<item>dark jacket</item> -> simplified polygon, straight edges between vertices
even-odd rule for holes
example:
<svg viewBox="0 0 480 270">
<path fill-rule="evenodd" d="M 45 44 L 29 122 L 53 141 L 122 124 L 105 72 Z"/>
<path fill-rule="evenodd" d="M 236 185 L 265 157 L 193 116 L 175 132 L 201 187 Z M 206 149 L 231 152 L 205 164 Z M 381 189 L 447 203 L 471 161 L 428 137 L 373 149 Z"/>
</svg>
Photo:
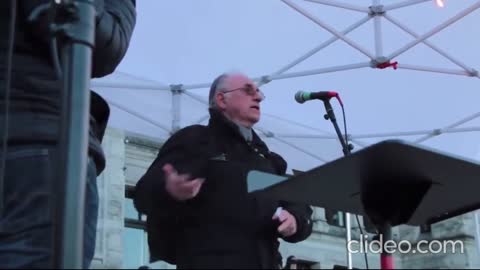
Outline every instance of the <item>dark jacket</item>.
<svg viewBox="0 0 480 270">
<path fill-rule="evenodd" d="M 16 144 L 57 143 L 59 136 L 60 94 L 62 87 L 55 75 L 50 47 L 51 37 L 49 30 L 50 22 L 48 8 L 44 10 L 52 0 L 17 0 L 17 12 L 11 81 L 9 120 L 10 124 L 8 131 L 10 145 Z M 96 14 L 95 45 L 92 58 L 92 78 L 102 77 L 112 73 L 126 54 L 136 21 L 135 0 L 95 0 Z M 91 91 L 91 102 L 89 152 L 94 157 L 98 174 L 105 168 L 105 159 L 101 146 L 101 142 L 109 116 L 109 105 L 97 94 Z M 5 91 L 5 77 L 10 19 L 12 15 L 10 11 L 11 0 L 1 0 L 0 5 L 0 116 L 0 124 L 4 121 Z"/>
<path fill-rule="evenodd" d="M 138 210 L 147 215 L 148 239 L 153 260 L 166 260 L 182 268 L 205 268 L 209 267 L 238 268 L 273 268 L 281 264 L 281 257 L 278 251 L 279 244 L 278 223 L 272 219 L 277 207 L 281 206 L 295 216 L 298 224 L 298 229 L 296 234 L 283 240 L 294 243 L 306 239 L 311 233 L 312 227 L 311 216 L 312 210 L 308 206 L 276 201 L 259 192 L 248 194 L 246 180 L 249 170 L 257 170 L 280 175 L 286 174 L 286 162 L 281 156 L 269 150 L 266 144 L 254 133 L 252 142 L 248 143 L 241 135 L 236 125 L 229 121 L 219 112 L 211 109 L 211 117 L 208 126 L 195 125 L 182 129 L 169 138 L 160 150 L 158 156 L 137 184 L 134 202 Z M 193 199 L 183 202 L 177 202 L 166 192 L 162 167 L 168 161 L 181 173 L 189 173 L 194 177 L 202 177 L 206 178 L 199 194 Z M 165 241 L 172 241 L 169 245 L 165 245 Z"/>
</svg>

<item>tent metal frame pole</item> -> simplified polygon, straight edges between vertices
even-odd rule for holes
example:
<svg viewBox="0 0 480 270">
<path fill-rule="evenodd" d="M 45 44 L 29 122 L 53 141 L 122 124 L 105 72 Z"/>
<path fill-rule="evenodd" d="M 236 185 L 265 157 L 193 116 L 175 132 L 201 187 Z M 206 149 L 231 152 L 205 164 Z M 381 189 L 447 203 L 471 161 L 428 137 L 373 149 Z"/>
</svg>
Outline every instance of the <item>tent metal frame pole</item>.
<svg viewBox="0 0 480 270">
<path fill-rule="evenodd" d="M 188 85 L 188 84 L 183 85 L 183 89 L 186 90 L 197 89 L 201 89 L 210 87 L 211 83 L 200 83 L 198 84 L 192 84 Z"/>
<path fill-rule="evenodd" d="M 417 143 L 432 137 L 438 136 L 445 133 L 449 133 L 472 132 L 479 131 L 477 127 L 465 128 L 455 128 L 458 126 L 466 122 L 474 119 L 480 116 L 480 112 L 464 119 L 454 125 L 441 129 L 435 129 L 424 131 L 395 132 L 389 133 L 384 133 L 356 135 L 352 134 L 349 135 L 349 139 L 359 146 L 364 147 L 367 145 L 357 140 L 368 138 L 392 137 L 399 136 L 412 136 L 425 134 L 426 136 L 416 141 Z M 161 129 L 170 133 L 172 131 L 163 125 L 153 120 L 143 116 L 138 113 L 126 108 L 118 103 L 108 100 L 109 103 L 118 108 Z M 296 122 L 271 115 L 271 116 L 284 121 L 307 128 L 318 131 L 322 131 Z M 298 135 L 298 138 L 328 138 L 321 135 L 311 135 Z M 208 103 L 202 100 L 189 92 L 185 91 L 184 94 L 204 104 Z M 208 114 L 206 114 L 193 123 L 200 123 L 209 118 Z M 281 135 L 277 135 L 277 137 L 288 138 L 296 138 L 292 135 L 285 134 Z M 104 83 L 108 87 L 116 88 L 116 84 L 112 84 Z"/>
<path fill-rule="evenodd" d="M 423 40 L 425 41 L 422 41 L 425 45 L 429 47 L 455 64 L 462 68 L 468 72 L 472 72 L 473 69 L 455 58 L 433 44 L 427 40 Z M 420 35 L 416 33 L 408 27 L 388 14 L 384 14 L 384 18 L 404 31 L 409 34 L 413 37 L 419 39 Z"/>
<path fill-rule="evenodd" d="M 372 5 L 371 10 L 372 8 L 372 13 L 374 16 L 374 38 L 375 44 L 376 58 L 379 59 L 383 57 L 383 53 L 382 32 L 382 27 L 381 16 L 383 16 L 383 14 L 381 11 L 380 0 L 372 0 Z M 380 11 L 380 13 L 373 13 L 376 10 Z"/>
<path fill-rule="evenodd" d="M 374 134 L 367 134 L 349 135 L 349 139 L 366 139 L 370 138 L 391 137 L 413 136 L 424 135 L 437 135 L 452 133 L 456 133 L 475 132 L 480 131 L 480 125 L 475 127 L 456 128 L 446 129 L 436 129 L 419 131 L 401 132 L 382 133 Z M 336 137 L 327 135 L 307 134 L 288 134 L 276 133 L 276 137 L 288 139 L 288 138 L 297 139 L 337 139 Z"/>
<path fill-rule="evenodd" d="M 312 56 L 319 51 L 327 47 L 332 44 L 338 40 L 339 40 L 339 37 L 335 36 L 333 36 L 333 37 L 321 44 L 309 51 L 305 54 L 278 70 L 269 76 L 273 76 L 281 74 L 307 59 L 308 58 Z M 344 30 L 341 32 L 344 36 L 363 25 L 371 19 L 371 17 L 367 15 L 363 18 L 357 22 L 348 27 Z"/>
<path fill-rule="evenodd" d="M 299 139 L 329 139 L 327 140 L 333 139 L 337 140 L 338 138 L 333 136 L 327 135 L 323 135 L 305 134 L 276 134 L 275 133 L 276 137 L 283 138 L 288 139 L 286 138 Z"/>
<path fill-rule="evenodd" d="M 104 88 L 109 88 L 126 89 L 147 90 L 153 90 L 170 91 L 170 87 L 168 86 L 163 85 L 159 84 L 142 84 L 126 83 L 122 83 L 104 82 L 100 80 L 96 79 L 98 80 L 92 80 L 91 84 L 93 87 Z"/>
<path fill-rule="evenodd" d="M 409 0 L 402 2 L 388 5 L 384 6 L 384 10 L 386 11 L 390 11 L 392 10 L 406 7 L 419 4 L 426 2 L 430 2 L 433 0 Z"/>
<path fill-rule="evenodd" d="M 349 137 L 351 141 L 361 139 L 388 137 L 413 136 L 420 135 L 428 135 L 420 140 L 424 141 L 428 138 L 438 136 L 444 134 L 453 133 L 476 132 L 480 131 L 480 127 L 475 127 L 458 128 L 456 127 L 474 119 L 480 117 L 480 112 L 469 117 L 446 128 L 440 129 L 401 132 L 382 133 L 362 134 L 350 134 Z M 155 126 L 169 133 L 172 131 L 163 125 L 151 119 L 129 109 L 113 101 L 108 100 L 109 103 L 118 108 L 130 114 Z M 275 134 L 275 138 L 282 138 L 289 139 L 287 138 L 306 139 L 337 139 L 333 136 L 325 135 L 303 134 Z M 204 115 L 197 121 L 194 123 L 200 123 L 208 119 L 209 115 Z M 294 124 L 299 124 L 288 120 L 284 119 L 282 120 Z M 355 143 L 361 146 L 361 143 Z M 308 127 L 314 129 L 312 127 Z"/>
<path fill-rule="evenodd" d="M 331 0 L 306 0 L 304 1 L 312 2 L 324 5 L 336 7 L 341 8 L 348 10 L 356 11 L 361 12 L 368 13 L 369 11 L 368 9 L 361 6 L 353 5 L 345 3 L 342 3 Z"/>
<path fill-rule="evenodd" d="M 284 140 L 278 137 L 275 136 L 272 138 L 295 149 L 313 158 L 325 163 L 328 162 L 327 160 L 317 155 L 299 147 L 294 144 Z"/>
<path fill-rule="evenodd" d="M 274 115 L 266 113 L 264 113 L 264 115 L 277 119 L 281 121 L 295 125 L 301 127 L 315 131 L 321 132 L 328 136 L 329 136 L 334 139 L 334 135 L 329 132 L 316 128 L 300 123 L 295 121 Z M 364 143 L 354 139 L 353 140 L 349 134 L 348 136 L 350 141 L 361 147 L 366 147 L 366 145 Z"/>
<path fill-rule="evenodd" d="M 208 101 L 204 100 L 201 98 L 188 91 L 184 91 L 183 94 L 204 105 L 207 107 L 208 107 Z M 207 113 L 203 115 L 203 116 L 192 122 L 194 124 L 199 124 L 203 122 L 209 118 L 211 116 Z"/>
<path fill-rule="evenodd" d="M 171 84 L 170 89 L 172 93 L 172 110 L 171 108 L 172 114 L 171 133 L 173 134 L 174 133 L 180 129 L 181 117 L 181 95 L 184 91 L 183 85 L 179 84 L 175 84 L 177 85 L 172 85 Z"/>
<path fill-rule="evenodd" d="M 310 14 L 305 10 L 291 1 L 289 0 L 280 0 L 312 21 L 332 34 L 336 36 L 345 42 L 349 45 L 363 54 L 372 60 L 374 60 L 375 57 L 367 50 L 335 29 L 319 19 Z"/>
<path fill-rule="evenodd" d="M 257 126 L 255 129 L 264 134 L 266 137 L 271 138 L 272 138 L 285 144 L 299 151 L 316 159 L 325 163 L 328 161 L 324 159 L 319 156 L 308 151 L 299 147 L 292 143 L 286 141 L 282 139 L 277 137 L 274 133 L 266 129 Z"/>
<path fill-rule="evenodd" d="M 460 12 L 456 15 L 434 28 L 430 31 L 422 35 L 415 40 L 409 43 L 403 47 L 394 52 L 387 57 L 388 59 L 392 59 L 402 54 L 418 44 L 431 37 L 452 24 L 474 11 L 479 8 L 480 8 L 480 1 L 476 2 L 476 3 Z"/>
<path fill-rule="evenodd" d="M 480 117 L 480 112 L 478 112 L 452 124 L 444 128 L 436 130 L 436 131 L 419 139 L 413 142 L 418 143 L 419 143 L 423 142 L 440 134 L 444 132 L 444 130 L 450 130 L 472 120 L 476 119 L 476 118 Z"/>
<path fill-rule="evenodd" d="M 105 99 L 109 102 L 108 103 L 121 110 L 138 118 L 146 122 L 167 132 L 167 133 L 171 133 L 171 129 L 162 124 L 149 118 L 142 115 L 141 114 L 134 111 L 125 107 L 125 106 L 119 104 L 109 99 Z"/>
<path fill-rule="evenodd" d="M 473 71 L 458 70 L 441 68 L 429 67 L 417 65 L 403 64 L 398 64 L 398 68 L 401 69 L 411 70 L 429 72 L 436 73 L 440 73 L 452 75 L 471 76 L 471 77 L 476 76 L 476 73 Z M 471 73 L 474 72 L 474 74 Z"/>
<path fill-rule="evenodd" d="M 189 97 L 194 100 L 204 105 L 208 106 L 208 101 L 202 99 L 202 98 L 187 91 L 184 91 L 183 93 L 184 95 Z"/>
<path fill-rule="evenodd" d="M 287 73 L 270 76 L 268 77 L 272 80 L 275 80 L 291 78 L 306 76 L 322 74 L 335 72 L 342 71 L 357 69 L 368 67 L 371 67 L 371 62 L 360 62 L 362 63 L 358 63 L 346 65 L 331 67 L 316 69 L 304 71 Z M 260 80 L 260 77 L 255 79 Z"/>
<path fill-rule="evenodd" d="M 376 138 L 387 137 L 398 137 L 407 136 L 430 135 L 439 135 L 449 133 L 454 133 L 473 132 L 480 131 L 480 127 L 470 127 L 466 128 L 456 128 L 441 130 L 443 129 L 422 130 L 418 131 L 396 132 L 387 133 L 367 134 L 363 134 L 351 135 L 351 138 L 360 139 Z"/>
</svg>

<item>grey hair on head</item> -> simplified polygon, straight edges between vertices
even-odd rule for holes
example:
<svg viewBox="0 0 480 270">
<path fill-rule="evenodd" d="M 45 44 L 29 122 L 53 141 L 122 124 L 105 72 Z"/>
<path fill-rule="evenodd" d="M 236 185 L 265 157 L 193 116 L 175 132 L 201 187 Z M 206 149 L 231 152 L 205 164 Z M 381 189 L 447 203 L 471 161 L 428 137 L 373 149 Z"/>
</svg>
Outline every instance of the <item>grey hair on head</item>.
<svg viewBox="0 0 480 270">
<path fill-rule="evenodd" d="M 234 75 L 242 75 L 246 76 L 243 72 L 235 70 L 231 70 L 233 71 L 223 73 L 216 78 L 211 85 L 209 95 L 209 108 L 219 109 L 218 108 L 218 106 L 216 102 L 215 95 L 217 92 L 221 90 L 226 88 L 226 79 Z"/>
<path fill-rule="evenodd" d="M 211 85 L 209 95 L 209 108 L 214 108 L 214 109 L 218 108 L 216 103 L 215 96 L 218 90 L 219 90 L 225 87 L 224 86 L 225 79 L 231 74 L 227 73 L 223 73 L 216 78 Z"/>
</svg>

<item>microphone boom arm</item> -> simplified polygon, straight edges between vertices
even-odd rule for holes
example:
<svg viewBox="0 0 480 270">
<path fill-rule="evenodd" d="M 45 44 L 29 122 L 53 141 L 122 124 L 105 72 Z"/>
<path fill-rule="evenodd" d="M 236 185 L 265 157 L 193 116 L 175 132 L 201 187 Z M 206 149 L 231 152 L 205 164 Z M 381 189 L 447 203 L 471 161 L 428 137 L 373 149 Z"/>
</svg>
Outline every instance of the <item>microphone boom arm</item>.
<svg viewBox="0 0 480 270">
<path fill-rule="evenodd" d="M 332 123 L 334 127 L 340 142 L 341 143 L 343 152 L 345 156 L 351 154 L 352 146 L 347 143 L 347 138 L 343 137 L 337 122 L 336 119 L 333 109 L 329 101 L 330 100 L 323 100 L 327 114 L 323 115 L 326 120 L 331 120 Z"/>
</svg>

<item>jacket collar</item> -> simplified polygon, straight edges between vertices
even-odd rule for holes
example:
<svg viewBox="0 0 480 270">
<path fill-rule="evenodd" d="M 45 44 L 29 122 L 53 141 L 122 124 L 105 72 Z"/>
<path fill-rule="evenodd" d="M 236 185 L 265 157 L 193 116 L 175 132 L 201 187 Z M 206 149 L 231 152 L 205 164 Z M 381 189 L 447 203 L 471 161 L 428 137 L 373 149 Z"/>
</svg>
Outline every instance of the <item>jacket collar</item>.
<svg viewBox="0 0 480 270">
<path fill-rule="evenodd" d="M 219 110 L 209 108 L 210 115 L 209 126 L 216 130 L 220 131 L 241 140 L 246 141 L 237 124 L 234 123 L 223 115 Z M 264 143 L 256 133 L 252 127 L 252 143 L 258 145 L 264 145 Z"/>
</svg>

